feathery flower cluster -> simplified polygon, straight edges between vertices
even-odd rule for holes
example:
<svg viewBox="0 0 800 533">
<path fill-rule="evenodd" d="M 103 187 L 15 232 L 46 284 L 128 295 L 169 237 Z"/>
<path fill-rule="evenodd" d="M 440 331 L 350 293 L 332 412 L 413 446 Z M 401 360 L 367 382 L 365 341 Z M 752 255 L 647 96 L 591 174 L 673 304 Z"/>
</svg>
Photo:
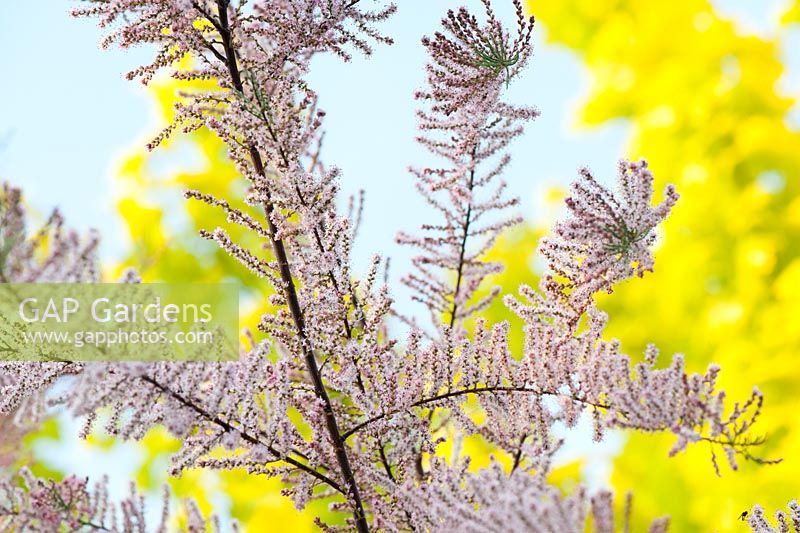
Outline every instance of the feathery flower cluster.
<svg viewBox="0 0 800 533">
<path fill-rule="evenodd" d="M 543 240 L 540 251 L 546 259 L 553 275 L 546 277 L 544 282 L 550 291 L 570 292 L 565 308 L 576 321 L 588 308 L 595 293 L 605 290 L 610 292 L 614 284 L 635 274 L 641 277 L 645 271 L 653 271 L 653 260 L 650 249 L 656 238 L 655 229 L 666 217 L 679 197 L 672 186 L 667 186 L 661 204 L 651 208 L 653 177 L 645 162 L 620 162 L 618 179 L 621 191 L 619 199 L 595 179 L 586 167 L 580 171 L 582 179 L 572 184 L 572 195 L 565 200 L 571 216 L 554 227 L 554 236 Z"/>
<path fill-rule="evenodd" d="M 418 93 L 416 98 L 430 101 L 433 112 L 449 116 L 466 105 L 476 105 L 495 96 L 490 93 L 503 83 L 507 84 L 525 68 L 531 53 L 530 44 L 534 17 L 525 18 L 521 1 L 513 0 L 517 21 L 517 34 L 513 39 L 495 16 L 489 0 L 482 0 L 488 21 L 482 26 L 476 17 L 463 7 L 456 12 L 450 10 L 442 23 L 445 32 L 436 32 L 433 38 L 423 38 L 423 44 L 429 51 L 432 61 L 427 67 L 429 89 Z M 490 101 L 487 105 L 498 104 Z"/>
<path fill-rule="evenodd" d="M 427 89 L 419 92 L 420 144 L 445 161 L 441 167 L 413 170 L 419 191 L 444 219 L 422 228 L 423 236 L 402 235 L 399 240 L 422 250 L 407 283 L 431 311 L 435 335 L 413 325 L 404 343 L 394 339 L 386 322 L 393 312 L 388 287 L 379 285 L 380 256 L 361 278 L 351 272 L 349 254 L 356 223 L 336 210 L 339 172 L 322 165 L 318 146 L 324 114 L 305 76 L 314 54 L 329 52 L 348 60 L 351 49 L 369 53 L 369 42 L 389 42 L 374 27 L 395 10 L 391 5 L 371 12 L 361 9 L 366 0 L 215 0 L 97 0 L 76 14 L 96 17 L 113 31 L 103 44 L 155 43 L 162 48 L 154 62 L 131 73 L 145 82 L 186 54 L 194 59 L 194 70 L 173 72 L 177 78 L 217 80 L 216 90 L 184 95 L 173 124 L 153 142 L 153 147 L 177 129 L 209 128 L 227 143 L 231 158 L 250 185 L 246 201 L 263 209 L 263 218 L 250 216 L 230 200 L 188 190 L 186 197 L 224 211 L 230 224 L 241 225 L 261 238 L 272 254 L 240 246 L 223 227 L 201 233 L 274 287 L 259 328 L 269 340 L 251 340 L 237 361 L 220 363 L 5 363 L 0 368 L 1 412 L 32 420 L 48 405 L 61 405 L 86 420 L 86 435 L 97 425 L 99 409 L 112 408 L 104 430 L 134 440 L 158 424 L 183 440 L 171 468 L 175 475 L 190 467 L 218 469 L 243 468 L 255 475 L 280 476 L 298 508 L 319 497 L 346 515 L 345 530 L 490 530 L 498 525 L 545 531 L 582 530 L 589 515 L 599 532 L 614 529 L 609 494 L 560 496 L 546 481 L 561 442 L 552 429 L 558 424 L 574 426 L 583 412 L 594 417 L 596 439 L 612 428 L 676 434 L 675 453 L 700 440 L 723 452 L 734 469 L 737 456 L 755 460 L 749 449 L 762 441 L 748 435 L 761 410 L 762 396 L 756 389 L 748 401 L 726 409 L 724 393 L 716 389 L 717 367 L 702 374 L 686 374 L 681 355 L 667 368 L 656 367 L 656 348 L 648 348 L 644 362 L 634 365 L 616 341 L 604 338 L 606 316 L 594 306 L 594 295 L 653 267 L 651 252 L 656 228 L 678 198 L 670 187 L 662 204 L 651 207 L 653 179 L 644 163 L 622 163 L 617 194 L 605 189 L 585 170 L 568 203 L 571 214 L 541 246 L 549 265 L 538 290 L 522 286 L 519 299 L 506 295 L 504 302 L 524 321 L 524 353 L 510 353 L 507 323 L 487 324 L 479 319 L 471 332 L 463 323 L 490 300 L 476 298 L 484 279 L 500 269 L 483 257 L 502 230 L 517 221 L 500 178 L 510 159 L 505 149 L 537 112 L 503 102 L 502 91 L 521 72 L 530 55 L 531 23 L 516 0 L 517 28 L 513 37 L 495 16 L 487 0 L 485 24 L 464 9 L 446 15 L 443 32 L 423 41 L 431 57 Z M 3 273 L 10 280 L 95 280 L 94 258 L 75 239 L 55 256 L 26 252 L 37 238 L 26 238 L 18 192 L 7 192 L 2 213 Z M 472 473 L 458 443 L 467 435 L 479 435 L 513 462 L 509 472 L 497 465 Z M 446 462 L 436 452 L 444 440 L 453 439 L 454 459 Z M 60 376 L 67 382 L 57 397 L 47 391 Z M 650 531 L 664 531 L 667 522 L 657 520 Z"/>
<path fill-rule="evenodd" d="M 92 232 L 87 238 L 81 238 L 77 231 L 65 227 L 63 218 L 58 211 L 54 211 L 42 226 L 35 230 L 29 228 L 20 190 L 4 183 L 0 192 L 0 283 L 36 283 L 59 282 L 70 283 L 98 281 L 97 249 L 99 242 L 98 236 Z M 0 361 L 0 414 L 8 415 L 14 413 L 16 422 L 22 426 L 39 419 L 45 410 L 41 394 L 61 376 L 79 371 L 78 366 L 71 363 L 53 362 L 39 364 L 27 362 Z"/>
<path fill-rule="evenodd" d="M 755 505 L 751 511 L 742 514 L 742 519 L 746 519 L 753 533 L 800 533 L 800 506 L 796 500 L 791 500 L 788 505 L 790 513 L 788 514 L 782 510 L 775 511 L 775 519 L 777 527 L 774 527 L 764 515 L 764 509 L 759 505 Z"/>
<path fill-rule="evenodd" d="M 541 476 L 518 472 L 508 473 L 496 463 L 474 474 L 465 473 L 469 462 L 464 460 L 457 469 L 432 470 L 434 480 L 426 488 L 426 497 L 411 497 L 408 504 L 426 531 L 463 531 L 473 533 L 484 532 L 531 531 L 543 533 L 555 533 L 588 531 L 591 523 L 591 530 L 597 533 L 616 533 L 612 493 L 602 490 L 591 497 L 581 488 L 566 496 L 555 487 L 548 485 Z M 669 521 L 666 517 L 652 521 L 648 533 L 666 533 Z M 627 494 L 621 531 L 630 531 L 629 524 L 632 496 Z M 467 501 L 459 496 L 463 491 L 471 495 Z"/>
<path fill-rule="evenodd" d="M 116 533 L 144 533 L 148 531 L 166 531 L 169 517 L 169 491 L 164 489 L 163 506 L 160 523 L 156 528 L 148 525 L 143 497 L 136 492 L 132 484 L 129 496 L 117 504 L 110 502 L 106 479 L 89 488 L 87 480 L 71 475 L 58 482 L 36 478 L 28 469 L 23 469 L 11 479 L 0 479 L 0 528 L 4 531 L 25 531 L 47 533 L 58 531 L 106 531 Z M 213 533 L 221 530 L 219 520 L 206 521 L 193 502 L 188 502 L 186 506 L 186 530 L 195 533 Z M 238 530 L 234 522 L 233 531 Z"/>
<path fill-rule="evenodd" d="M 28 231 L 21 201 L 21 191 L 4 183 L 0 192 L 0 281 L 5 283 L 94 282 L 99 278 L 96 266 L 96 257 L 99 240 L 95 233 L 91 233 L 86 239 L 82 239 L 76 231 L 65 228 L 63 217 L 58 211 L 54 211 L 43 225 L 34 232 Z"/>
<path fill-rule="evenodd" d="M 517 33 L 513 40 L 494 15 L 488 0 L 484 0 L 488 20 L 483 26 L 465 8 L 449 12 L 443 22 L 446 33 L 437 32 L 433 39 L 424 38 L 423 43 L 432 58 L 427 68 L 428 89 L 416 93 L 416 98 L 427 105 L 417 113 L 422 135 L 417 139 L 420 145 L 446 162 L 441 168 L 411 168 L 418 191 L 441 217 L 441 221 L 422 225 L 422 236 L 400 234 L 397 242 L 419 249 L 422 253 L 413 260 L 415 270 L 402 281 L 414 291 L 414 298 L 427 306 L 436 325 L 443 315 L 450 328 L 487 306 L 498 293 L 497 287 L 477 302 L 470 302 L 486 277 L 502 270 L 502 265 L 481 260 L 503 230 L 519 222 L 520 217 L 506 213 L 518 204 L 518 198 L 506 196 L 506 183 L 499 178 L 512 159 L 506 150 L 510 142 L 524 132 L 523 124 L 538 116 L 536 109 L 513 106 L 501 100 L 503 88 L 522 71 L 531 54 L 531 34 L 534 18 L 525 19 L 520 0 L 514 0 L 517 17 Z"/>
</svg>

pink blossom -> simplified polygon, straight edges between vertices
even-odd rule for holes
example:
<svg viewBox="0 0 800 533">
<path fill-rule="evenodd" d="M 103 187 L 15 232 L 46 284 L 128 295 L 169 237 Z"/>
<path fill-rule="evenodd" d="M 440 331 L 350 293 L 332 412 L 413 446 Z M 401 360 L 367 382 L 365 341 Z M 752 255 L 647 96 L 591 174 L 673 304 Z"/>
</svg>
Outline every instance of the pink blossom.
<svg viewBox="0 0 800 533">
<path fill-rule="evenodd" d="M 516 29 L 506 30 L 485 0 L 484 23 L 464 9 L 447 13 L 441 32 L 422 42 L 430 54 L 426 88 L 418 92 L 420 144 L 440 158 L 440 166 L 412 170 L 420 194 L 436 209 L 439 219 L 423 224 L 420 234 L 402 234 L 398 240 L 420 251 L 405 282 L 428 308 L 431 330 L 411 316 L 408 337 L 399 340 L 387 321 L 394 313 L 389 287 L 381 282 L 383 258 L 376 256 L 366 273 L 353 272 L 349 257 L 361 210 L 339 213 L 340 171 L 321 162 L 320 138 L 325 114 L 305 76 L 315 54 L 331 53 L 347 60 L 354 51 L 370 54 L 372 44 L 390 42 L 376 27 L 396 10 L 391 4 L 369 12 L 366 0 L 115 0 L 90 3 L 75 14 L 95 17 L 110 32 L 103 45 L 157 44 L 155 61 L 130 73 L 146 83 L 161 69 L 180 79 L 217 80 L 215 89 L 183 95 L 172 124 L 149 145 L 152 149 L 172 133 L 206 128 L 219 136 L 249 187 L 245 201 L 264 210 L 256 219 L 233 200 L 188 190 L 185 197 L 224 211 L 229 224 L 240 225 L 264 241 L 263 249 L 246 249 L 223 226 L 201 232 L 275 290 L 258 327 L 263 340 L 250 335 L 237 361 L 220 363 L 65 363 L 0 362 L 0 413 L 15 413 L 20 421 L 34 422 L 48 407 L 59 406 L 85 420 L 84 436 L 97 429 L 99 410 L 112 411 L 102 429 L 123 439 L 138 439 L 156 425 L 182 439 L 170 470 L 244 468 L 253 475 L 279 476 L 297 508 L 323 497 L 345 516 L 345 530 L 493 530 L 499 525 L 516 530 L 579 531 L 590 516 L 598 532 L 610 532 L 615 522 L 609 493 L 564 495 L 546 481 L 561 443 L 553 427 L 574 426 L 583 414 L 593 419 L 595 441 L 613 429 L 674 434 L 673 454 L 696 442 L 712 449 L 711 467 L 720 473 L 716 453 L 723 453 L 734 470 L 739 459 L 767 462 L 752 453 L 764 440 L 751 434 L 764 400 L 757 388 L 744 402 L 729 404 L 717 385 L 719 369 L 712 364 L 704 373 L 687 373 L 682 354 L 661 368 L 656 347 L 647 348 L 643 362 L 634 365 L 618 341 L 606 337 L 606 315 L 594 306 L 594 295 L 654 268 L 652 252 L 657 229 L 678 198 L 669 186 L 661 204 L 652 205 L 653 177 L 644 162 L 621 162 L 616 193 L 604 187 L 585 169 L 567 201 L 569 215 L 539 247 L 548 265 L 538 287 L 521 286 L 518 297 L 504 295 L 504 303 L 523 321 L 523 353 L 511 354 L 508 323 L 490 324 L 476 316 L 500 291 L 475 300 L 485 281 L 503 266 L 486 260 L 486 254 L 503 230 L 520 220 L 502 178 L 511 158 L 506 149 L 538 112 L 504 102 L 503 92 L 522 72 L 531 53 L 531 23 L 516 0 Z M 80 239 L 55 214 L 39 234 L 28 231 L 18 191 L 5 187 L 0 205 L 0 272 L 7 281 L 97 281 L 96 238 Z M 14 517 L 30 516 L 31 508 L 48 526 L 105 511 L 105 506 L 84 505 L 86 489 L 76 477 L 59 484 L 35 481 L 15 495 Z M 459 446 L 466 436 L 479 435 L 512 465 L 507 471 L 498 463 L 474 473 Z M 53 507 L 53 495 L 76 494 L 76 507 Z M 121 508 L 133 525 L 140 507 L 134 497 Z M 454 453 L 448 462 L 437 455 L 438 445 L 450 438 Z M 194 59 L 191 70 L 172 69 L 186 55 Z M 666 520 L 656 520 L 650 531 L 665 531 Z M 133 272 L 122 281 L 139 282 Z"/>
</svg>

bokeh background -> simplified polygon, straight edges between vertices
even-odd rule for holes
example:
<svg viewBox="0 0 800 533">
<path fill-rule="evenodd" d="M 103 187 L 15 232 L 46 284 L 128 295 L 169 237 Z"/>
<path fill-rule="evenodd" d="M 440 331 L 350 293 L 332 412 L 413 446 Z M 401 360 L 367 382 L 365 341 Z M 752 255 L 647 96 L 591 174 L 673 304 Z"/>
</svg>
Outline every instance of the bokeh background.
<svg viewBox="0 0 800 533">
<path fill-rule="evenodd" d="M 511 292 L 520 283 L 536 283 L 536 240 L 559 211 L 563 188 L 584 164 L 608 182 L 620 157 L 647 157 L 659 183 L 675 182 L 683 196 L 660 239 L 655 274 L 625 284 L 600 303 L 611 315 L 610 331 L 634 357 L 654 341 L 665 356 L 685 352 L 690 370 L 700 370 L 713 361 L 723 366 L 722 381 L 731 398 L 742 397 L 757 383 L 767 395 L 765 414 L 759 425 L 769 438 L 760 454 L 785 458 L 777 467 L 743 463 L 740 470 L 715 477 L 707 449 L 699 445 L 674 458 L 667 458 L 670 437 L 618 434 L 595 446 L 580 430 L 571 435 L 553 478 L 568 491 L 578 483 L 634 491 L 634 532 L 655 516 L 672 515 L 673 531 L 746 531 L 738 515 L 757 501 L 773 509 L 800 495 L 800 108 L 800 1 L 775 0 L 530 0 L 526 6 L 537 18 L 534 59 L 526 75 L 511 87 L 510 99 L 539 107 L 543 115 L 516 144 L 506 179 L 522 198 L 526 225 L 509 234 L 492 253 L 510 265 L 499 281 Z M 0 15 L 0 177 L 24 187 L 30 207 L 42 215 L 57 205 L 75 227 L 102 231 L 105 274 L 112 279 L 124 266 L 136 266 L 149 281 L 239 280 L 250 297 L 241 322 L 252 323 L 264 290 L 237 265 L 195 235 L 198 228 L 221 225 L 218 213 L 182 202 L 180 191 L 189 186 L 227 197 L 241 197 L 243 185 L 216 138 L 203 131 L 177 139 L 153 154 L 142 146 L 169 120 L 177 83 L 161 78 L 146 88 L 124 81 L 122 74 L 148 58 L 149 50 L 101 52 L 96 45 L 100 34 L 89 22 L 70 19 L 64 2 L 16 2 Z M 343 191 L 366 194 L 365 223 L 355 249 L 356 264 L 363 267 L 376 250 L 392 258 L 391 279 L 398 279 L 410 259 L 393 241 L 396 231 L 413 229 L 428 212 L 414 193 L 407 166 L 426 162 L 414 143 L 413 91 L 423 83 L 421 35 L 432 32 L 445 9 L 465 3 L 478 8 L 478 0 L 399 0 L 399 13 L 385 28 L 397 43 L 345 65 L 332 58 L 317 59 L 310 79 L 328 113 L 323 153 L 326 163 L 343 169 Z M 112 478 L 112 490 L 123 492 L 129 478 L 154 491 L 167 480 L 178 494 L 198 497 L 204 509 L 236 516 L 251 531 L 312 531 L 311 518 L 320 506 L 299 514 L 279 495 L 279 483 L 230 471 L 219 475 L 192 471 L 176 481 L 165 478 L 166 464 L 176 443 L 162 431 L 152 431 L 141 444 L 120 443 L 98 433 L 85 442 L 76 438 L 75 423 L 56 413 L 40 432 L 19 438 L 4 430 L 0 446 L 3 462 L 58 476 L 68 471 Z M 396 282 L 392 291 L 402 311 L 416 311 Z M 468 449 L 479 466 L 491 451 L 473 441 Z M 511 318 L 499 304 L 486 312 L 493 321 Z M 500 12 L 511 17 L 510 2 L 495 0 Z"/>
</svg>

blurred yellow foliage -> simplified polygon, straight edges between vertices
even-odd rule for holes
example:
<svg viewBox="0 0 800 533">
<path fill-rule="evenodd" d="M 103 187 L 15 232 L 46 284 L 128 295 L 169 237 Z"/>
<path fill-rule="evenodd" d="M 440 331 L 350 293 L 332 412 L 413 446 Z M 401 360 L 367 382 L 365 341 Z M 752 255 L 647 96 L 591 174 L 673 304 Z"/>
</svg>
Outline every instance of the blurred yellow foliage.
<svg viewBox="0 0 800 533">
<path fill-rule="evenodd" d="M 193 188 L 220 198 L 243 199 L 246 186 L 228 157 L 225 145 L 210 131 L 202 129 L 187 135 L 179 135 L 163 143 L 156 152 L 148 153 L 141 149 L 142 142 L 138 142 L 120 164 L 115 183 L 118 199 L 117 208 L 125 223 L 132 246 L 131 257 L 117 266 L 119 271 L 129 266 L 137 269 L 146 281 L 179 281 L 212 282 L 230 278 L 241 281 L 248 287 L 265 288 L 255 277 L 213 243 L 207 242 L 197 234 L 200 229 L 212 230 L 219 226 L 225 227 L 236 241 L 259 251 L 263 244 L 249 232 L 227 223 L 223 212 L 196 201 L 187 202 L 182 196 L 183 191 Z M 204 89 L 200 83 L 177 82 L 168 78 L 160 78 L 150 84 L 149 89 L 155 98 L 160 128 L 172 122 L 177 91 Z M 255 210 L 241 202 L 237 207 L 255 216 Z"/>
<path fill-rule="evenodd" d="M 800 2 L 794 1 L 784 13 L 781 20 L 784 24 L 800 23 Z"/>
<path fill-rule="evenodd" d="M 632 435 L 614 465 L 613 484 L 620 494 L 634 490 L 635 531 L 644 530 L 645 521 L 665 514 L 672 515 L 672 531 L 744 531 L 747 527 L 736 518 L 756 501 L 773 509 L 800 495 L 800 390 L 800 224 L 800 134 L 786 118 L 797 99 L 780 93 L 776 85 L 784 72 L 780 48 L 786 29 L 777 28 L 770 38 L 742 34 L 734 23 L 719 15 L 709 0 L 608 0 L 529 0 L 528 7 L 545 30 L 549 42 L 569 47 L 588 66 L 592 88 L 580 108 L 580 124 L 591 126 L 622 118 L 630 124 L 629 158 L 647 157 L 658 183 L 674 182 L 682 196 L 664 230 L 654 274 L 627 283 L 600 303 L 611 314 L 610 335 L 620 338 L 630 354 L 640 354 L 649 341 L 661 347 L 665 363 L 673 352 L 685 352 L 690 369 L 699 370 L 712 361 L 722 365 L 722 384 L 731 399 L 744 397 L 754 384 L 766 393 L 765 412 L 759 424 L 769 440 L 760 452 L 770 458 L 783 457 L 785 462 L 776 466 L 741 465 L 740 472 L 723 471 L 723 478 L 715 477 L 706 447 L 696 446 L 673 459 L 666 458 L 671 436 Z M 800 4 L 795 2 L 782 21 L 800 21 Z"/>
</svg>

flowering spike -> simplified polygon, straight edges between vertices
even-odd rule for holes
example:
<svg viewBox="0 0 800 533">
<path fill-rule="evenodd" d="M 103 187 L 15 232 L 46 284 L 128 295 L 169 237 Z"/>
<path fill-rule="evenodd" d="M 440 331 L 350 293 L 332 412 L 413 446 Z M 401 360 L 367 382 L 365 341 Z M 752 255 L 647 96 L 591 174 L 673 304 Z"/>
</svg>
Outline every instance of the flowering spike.
<svg viewBox="0 0 800 533">
<path fill-rule="evenodd" d="M 87 480 L 71 475 L 58 482 L 35 477 L 29 470 L 23 469 L 10 478 L 0 478 L 0 528 L 4 531 L 109 531 L 117 533 L 141 533 L 145 531 L 166 531 L 169 515 L 169 490 L 164 487 L 163 508 L 160 525 L 147 525 L 142 497 L 131 484 L 130 495 L 117 504 L 110 502 L 107 487 L 108 480 L 104 479 L 90 488 Z M 188 531 L 200 533 L 216 533 L 220 531 L 219 522 L 215 517 L 207 521 L 192 502 L 187 502 L 188 514 Z M 234 522 L 233 531 L 238 530 Z"/>
<path fill-rule="evenodd" d="M 500 71 L 507 70 L 506 84 L 521 71 L 531 53 L 530 36 L 533 20 L 523 17 L 521 2 L 514 0 L 518 18 L 517 37 L 512 41 L 485 0 L 487 22 L 482 25 L 464 7 L 457 12 L 450 11 L 442 22 L 445 32 L 422 40 L 432 59 L 427 66 L 427 89 L 415 95 L 426 107 L 418 111 L 419 144 L 444 161 L 444 166 L 410 170 L 417 180 L 417 190 L 441 216 L 440 222 L 422 225 L 422 236 L 400 234 L 397 242 L 417 249 L 422 253 L 413 259 L 415 271 L 402 280 L 415 293 L 414 298 L 428 306 L 434 325 L 453 327 L 487 306 L 498 293 L 496 288 L 481 300 L 470 304 L 485 278 L 501 271 L 501 265 L 483 260 L 483 256 L 505 229 L 521 221 L 521 217 L 511 212 L 518 204 L 518 198 L 506 196 L 506 184 L 499 178 L 512 159 L 505 151 L 510 142 L 524 132 L 523 124 L 539 115 L 535 109 L 512 106 L 502 101 L 504 83 L 497 77 Z"/>
</svg>

